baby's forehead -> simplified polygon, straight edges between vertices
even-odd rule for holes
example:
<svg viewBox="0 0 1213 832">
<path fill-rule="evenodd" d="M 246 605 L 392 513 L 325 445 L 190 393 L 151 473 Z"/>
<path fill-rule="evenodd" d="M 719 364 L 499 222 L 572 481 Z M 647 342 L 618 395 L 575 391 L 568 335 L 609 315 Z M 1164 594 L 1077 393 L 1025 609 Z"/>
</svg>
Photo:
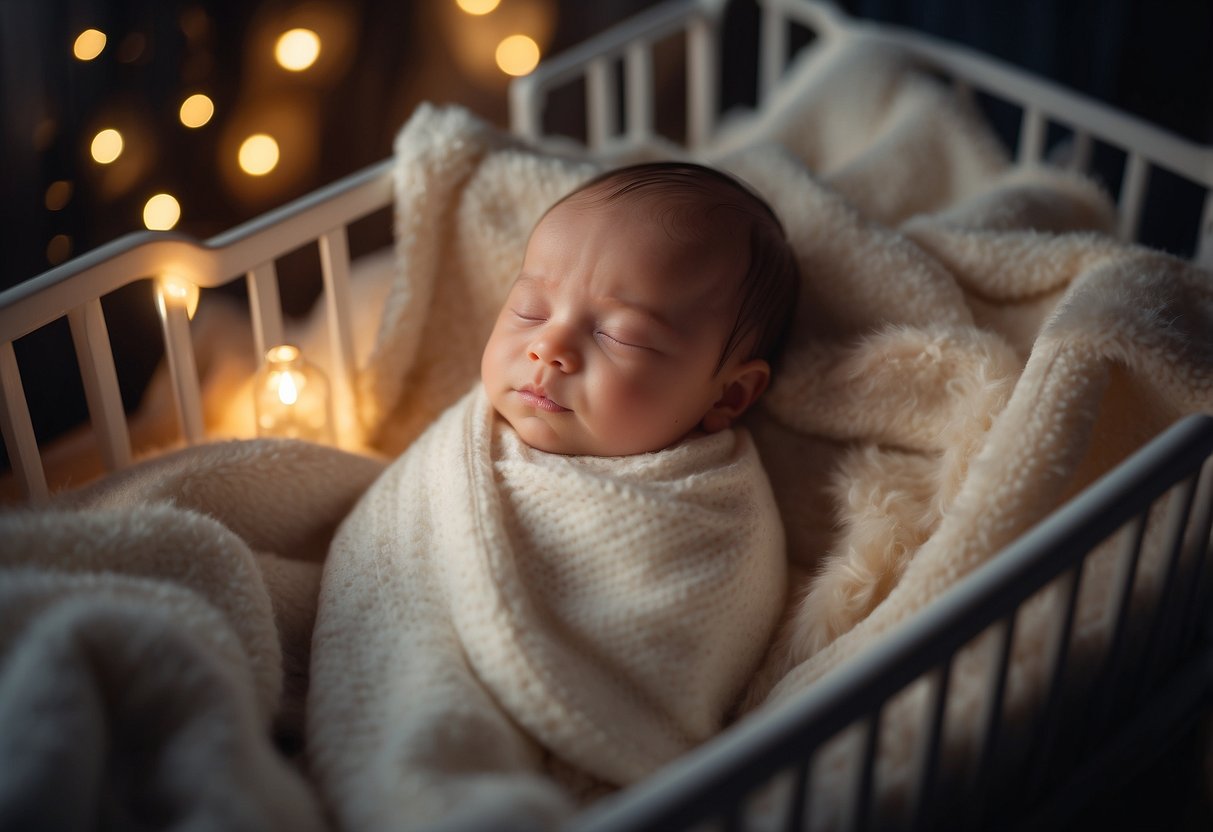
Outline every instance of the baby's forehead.
<svg viewBox="0 0 1213 832">
<path fill-rule="evenodd" d="M 750 253 L 744 237 L 734 228 L 681 229 L 680 225 L 691 220 L 652 212 L 647 199 L 643 208 L 623 200 L 613 200 L 608 203 L 566 201 L 555 206 L 536 228 L 527 247 L 523 273 L 539 279 L 540 289 L 554 290 L 570 278 L 594 280 L 601 291 L 646 298 L 645 304 L 654 307 L 680 304 L 686 301 L 714 306 L 718 303 L 730 303 L 747 269 Z"/>
<path fill-rule="evenodd" d="M 615 187 L 608 181 L 574 193 L 551 209 L 546 217 L 566 233 L 576 233 L 598 222 L 619 223 L 620 227 L 642 225 L 664 233 L 652 235 L 655 240 L 671 250 L 681 250 L 688 246 L 707 247 L 717 251 L 748 247 L 748 235 L 744 232 L 749 220 L 714 182 L 694 187 L 628 189 Z"/>
</svg>

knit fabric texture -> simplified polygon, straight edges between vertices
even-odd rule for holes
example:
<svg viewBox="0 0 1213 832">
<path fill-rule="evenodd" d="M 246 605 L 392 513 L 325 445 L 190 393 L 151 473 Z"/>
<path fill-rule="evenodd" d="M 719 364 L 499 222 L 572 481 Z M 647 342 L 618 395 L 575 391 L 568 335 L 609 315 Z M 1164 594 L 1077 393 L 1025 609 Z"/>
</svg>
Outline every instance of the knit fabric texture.
<svg viewBox="0 0 1213 832">
<path fill-rule="evenodd" d="M 531 449 L 499 418 L 479 386 L 439 419 L 369 490 L 336 534 L 326 563 L 314 641 L 308 737 L 320 786 L 346 828 L 412 827 L 445 818 L 469 816 L 553 819 L 572 805 L 552 781 L 543 777 L 542 756 L 550 754 L 590 777 L 616 786 L 634 782 L 718 731 L 765 650 L 785 599 L 785 560 L 782 528 L 765 473 L 746 431 L 732 430 L 686 440 L 658 453 L 609 458 L 560 456 Z"/>
</svg>

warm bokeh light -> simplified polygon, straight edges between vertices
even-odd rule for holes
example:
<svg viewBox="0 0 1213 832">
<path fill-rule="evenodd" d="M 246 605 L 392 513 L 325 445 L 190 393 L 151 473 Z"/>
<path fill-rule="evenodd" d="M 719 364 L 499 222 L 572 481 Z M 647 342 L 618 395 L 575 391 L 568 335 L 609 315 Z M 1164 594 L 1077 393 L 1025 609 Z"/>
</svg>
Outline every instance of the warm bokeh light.
<svg viewBox="0 0 1213 832">
<path fill-rule="evenodd" d="M 171 194 L 161 193 L 153 196 L 146 202 L 143 211 L 143 220 L 146 227 L 150 230 L 168 230 L 174 227 L 179 220 L 181 211 L 179 203 Z"/>
<path fill-rule="evenodd" d="M 73 53 L 76 58 L 82 61 L 90 61 L 99 56 L 105 47 L 107 39 L 104 33 L 95 29 L 87 29 L 79 34 L 73 45 Z"/>
<path fill-rule="evenodd" d="M 121 155 L 124 145 L 123 137 L 116 129 L 108 128 L 97 133 L 92 141 L 90 151 L 93 159 L 100 164 L 108 164 L 113 162 Z"/>
<path fill-rule="evenodd" d="M 488 14 L 498 7 L 500 0 L 456 0 L 460 9 L 469 14 L 478 16 Z"/>
<path fill-rule="evenodd" d="M 533 39 L 525 35 L 516 34 L 507 37 L 500 42 L 495 53 L 497 65 L 505 73 L 512 76 L 522 76 L 532 72 L 539 62 L 540 56 L 539 47 Z"/>
<path fill-rule="evenodd" d="M 275 57 L 279 64 L 286 69 L 293 71 L 302 71 L 314 64 L 320 54 L 321 44 L 319 36 L 313 30 L 302 28 L 296 28 L 286 32 L 279 37 L 275 49 Z"/>
<path fill-rule="evenodd" d="M 240 147 L 238 154 L 239 165 L 244 172 L 250 175 L 257 176 L 265 175 L 275 168 L 279 160 L 279 146 L 274 138 L 266 134 L 255 134 L 244 140 Z"/>
<path fill-rule="evenodd" d="M 62 234 L 57 234 L 49 242 L 46 249 L 46 258 L 51 265 L 57 265 L 65 261 L 71 256 L 72 248 L 72 240 L 68 235 Z"/>
<path fill-rule="evenodd" d="M 59 180 L 52 183 L 47 189 L 45 195 L 45 204 L 47 209 L 51 211 L 58 211 L 63 209 L 68 203 L 71 197 L 73 188 L 71 182 L 64 180 Z"/>
<path fill-rule="evenodd" d="M 214 113 L 214 106 L 212 100 L 204 94 L 199 93 L 192 95 L 185 99 L 180 108 L 179 115 L 182 124 L 190 128 L 197 128 L 209 123 Z"/>
</svg>

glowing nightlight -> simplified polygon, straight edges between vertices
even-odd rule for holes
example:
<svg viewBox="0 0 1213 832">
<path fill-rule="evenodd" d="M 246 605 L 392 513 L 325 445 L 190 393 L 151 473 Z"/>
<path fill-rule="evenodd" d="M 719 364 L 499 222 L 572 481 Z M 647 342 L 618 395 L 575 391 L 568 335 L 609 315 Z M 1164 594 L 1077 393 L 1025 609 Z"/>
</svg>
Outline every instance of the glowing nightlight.
<svg viewBox="0 0 1213 832">
<path fill-rule="evenodd" d="M 94 29 L 87 29 L 79 34 L 73 44 L 73 54 L 80 61 L 90 61 L 99 56 L 104 49 L 107 41 L 106 35 L 101 31 Z"/>
<path fill-rule="evenodd" d="M 198 128 L 208 123 L 214 114 L 214 105 L 211 99 L 204 94 L 199 93 L 189 96 L 182 104 L 179 111 L 180 122 L 185 126 L 191 128 Z"/>
<path fill-rule="evenodd" d="M 256 134 L 245 139 L 240 148 L 238 154 L 239 165 L 244 172 L 250 175 L 257 176 L 265 175 L 275 168 L 279 159 L 279 148 L 275 139 L 267 134 Z"/>
<path fill-rule="evenodd" d="M 168 230 L 174 227 L 180 218 L 181 209 L 179 203 L 171 194 L 160 193 L 151 197 L 145 204 L 143 212 L 143 220 L 146 227 L 150 230 Z"/>
<path fill-rule="evenodd" d="M 457 0 L 457 4 L 461 10 L 468 14 L 478 16 L 487 14 L 493 11 L 498 7 L 500 0 Z"/>
<path fill-rule="evenodd" d="M 279 38 L 275 47 L 275 56 L 278 63 L 287 70 L 298 72 L 306 69 L 314 64 L 320 54 L 321 46 L 320 38 L 314 31 L 304 28 L 296 28 L 283 33 Z"/>
<path fill-rule="evenodd" d="M 495 55 L 498 67 L 507 74 L 513 76 L 524 76 L 531 72 L 538 64 L 540 57 L 540 49 L 534 40 L 526 35 L 516 34 L 505 38 L 498 45 Z"/>
<path fill-rule="evenodd" d="M 258 435 L 300 439 L 331 444 L 335 442 L 329 382 L 321 370 L 304 360 L 298 347 L 291 345 L 280 345 L 267 350 L 265 362 L 255 377 L 254 400 Z"/>
<path fill-rule="evenodd" d="M 108 128 L 102 130 L 95 135 L 91 143 L 90 152 L 93 159 L 100 164 L 109 164 L 116 160 L 123 152 L 124 144 L 123 137 L 116 129 Z"/>
<path fill-rule="evenodd" d="M 157 308 L 162 318 L 167 316 L 167 307 L 184 307 L 189 318 L 194 317 L 199 301 L 200 291 L 197 285 L 186 279 L 174 274 L 168 274 L 161 277 L 157 282 Z"/>
</svg>

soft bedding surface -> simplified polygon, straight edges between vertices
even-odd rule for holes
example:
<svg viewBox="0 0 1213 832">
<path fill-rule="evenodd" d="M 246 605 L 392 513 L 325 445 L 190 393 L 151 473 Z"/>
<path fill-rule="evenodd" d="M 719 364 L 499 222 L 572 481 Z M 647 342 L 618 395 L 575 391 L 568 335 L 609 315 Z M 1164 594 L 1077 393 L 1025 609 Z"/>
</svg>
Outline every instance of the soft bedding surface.
<svg viewBox="0 0 1213 832">
<path fill-rule="evenodd" d="M 166 455 L 57 498 L 49 509 L 8 511 L 0 517 L 0 828 L 50 830 L 157 828 L 245 830 L 326 828 L 319 802 L 304 777 L 270 741 L 273 732 L 287 751 L 300 744 L 310 642 L 323 553 L 336 525 L 384 466 L 375 460 L 283 439 L 211 444 Z"/>
<path fill-rule="evenodd" d="M 975 114 L 890 52 L 861 45 L 854 51 L 819 51 L 794 68 L 786 99 L 772 115 L 732 126 L 703 159 L 742 176 L 773 204 L 797 251 L 805 278 L 794 338 L 782 371 L 748 424 L 782 517 L 791 593 L 774 641 L 745 687 L 748 708 L 776 707 L 873 643 L 1180 415 L 1213 409 L 1213 277 L 1180 260 L 1115 240 L 1108 199 L 1091 182 L 1056 170 L 1011 167 Z M 504 737 L 501 758 L 482 755 L 484 783 L 498 774 L 530 791 L 539 815 L 554 823 L 597 785 L 624 783 L 715 729 L 718 704 L 671 742 L 616 771 L 593 765 L 577 748 L 593 739 L 563 720 L 521 722 L 498 697 L 512 688 L 470 653 L 454 661 L 457 618 L 439 602 L 453 592 L 442 569 L 408 573 L 444 589 L 411 595 L 399 570 L 400 594 L 359 573 L 344 531 L 321 579 L 321 561 L 337 523 L 365 524 L 373 511 L 348 512 L 384 468 L 374 460 L 293 444 L 255 443 L 209 446 L 166 457 L 60 498 L 50 511 L 18 511 L 0 518 L 4 544 L 0 576 L 0 818 L 47 828 L 72 828 L 69 807 L 104 820 L 110 811 L 152 812 L 118 787 L 135 781 L 160 815 L 197 816 L 200 828 L 405 826 L 434 810 L 424 801 L 415 816 L 401 809 L 403 794 L 420 794 L 417 760 L 438 762 L 480 736 Z M 535 220 L 553 200 L 610 162 L 523 146 L 458 108 L 422 107 L 396 142 L 397 242 L 381 315 L 362 354 L 360 392 L 368 445 L 392 457 L 403 452 L 475 383 L 480 351 Z M 1017 626 L 1007 711 L 1024 714 L 1043 691 L 1045 664 L 1040 646 L 1055 600 L 1046 594 Z M 913 691 L 883 717 L 879 786 L 894 791 L 910 777 L 918 716 Z M 440 709 L 490 713 L 482 733 L 445 737 L 390 679 L 394 672 L 421 675 Z M 985 668 L 978 648 L 952 670 L 959 719 L 947 752 L 962 761 L 981 706 Z M 1079 649 L 1098 647 L 1107 635 L 1108 558 L 1094 564 L 1074 630 Z M 429 675 L 399 657 L 406 634 L 373 629 L 406 598 L 420 606 L 431 644 Z M 834 826 L 849 747 L 841 741 L 827 755 L 814 823 Z M 314 711 L 302 753 L 290 761 L 269 743 L 275 711 L 280 737 L 296 738 L 305 691 Z M 48 799 L 50 772 L 70 756 L 77 803 Z M 117 755 L 100 737 L 152 737 L 164 753 Z M 458 794 L 461 770 L 431 782 L 439 801 Z M 317 614 L 316 673 L 307 689 L 308 641 Z M 540 760 L 551 776 L 509 779 Z M 365 651 L 345 647 L 345 630 L 366 635 Z M 1144 587 L 1157 570 L 1147 546 Z"/>
</svg>

